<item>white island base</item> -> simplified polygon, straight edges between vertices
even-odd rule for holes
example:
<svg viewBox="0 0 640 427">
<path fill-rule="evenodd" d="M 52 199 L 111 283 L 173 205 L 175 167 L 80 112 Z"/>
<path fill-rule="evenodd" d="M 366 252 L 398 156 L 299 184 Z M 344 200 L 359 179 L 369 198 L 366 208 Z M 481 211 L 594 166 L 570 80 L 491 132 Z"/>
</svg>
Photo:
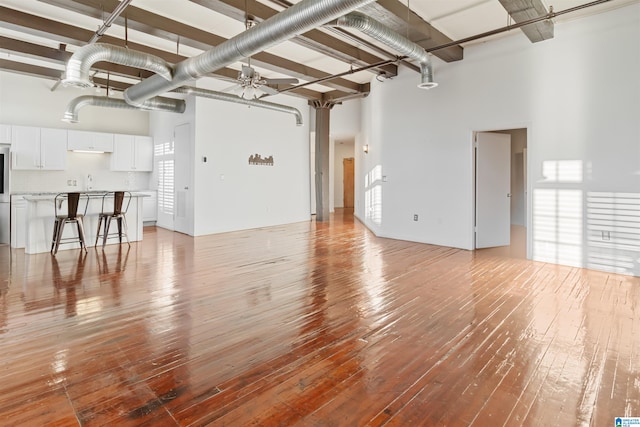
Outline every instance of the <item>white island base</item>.
<svg viewBox="0 0 640 427">
<path fill-rule="evenodd" d="M 25 254 L 33 254 L 51 251 L 55 210 L 54 205 L 55 195 L 25 195 L 23 199 L 27 202 L 25 224 Z M 102 208 L 102 193 L 89 193 L 82 196 L 88 198 L 87 210 L 83 220 L 85 235 L 85 242 L 88 247 L 93 247 L 96 240 L 99 214 Z M 128 237 L 130 242 L 141 241 L 143 234 L 143 198 L 148 195 L 137 193 L 132 193 L 131 201 L 125 216 L 128 228 Z M 74 224 L 67 224 L 64 229 L 63 238 L 78 237 L 77 228 Z M 59 250 L 74 249 L 81 248 L 78 242 L 60 244 Z M 117 236 L 108 238 L 107 244 L 119 243 Z M 116 224 L 112 223 L 109 232 L 113 233 L 117 228 Z M 82 198 L 78 210 L 82 212 L 84 208 L 84 201 Z M 101 239 L 97 246 L 103 245 Z"/>
</svg>

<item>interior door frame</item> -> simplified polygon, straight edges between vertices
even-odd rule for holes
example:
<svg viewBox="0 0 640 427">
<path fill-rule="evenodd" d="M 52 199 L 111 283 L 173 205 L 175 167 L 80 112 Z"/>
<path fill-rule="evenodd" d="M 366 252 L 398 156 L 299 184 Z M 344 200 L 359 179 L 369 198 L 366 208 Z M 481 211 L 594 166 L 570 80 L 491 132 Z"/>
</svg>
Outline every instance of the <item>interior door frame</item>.
<svg viewBox="0 0 640 427">
<path fill-rule="evenodd" d="M 533 234 L 532 213 L 533 207 L 532 200 L 531 157 L 534 125 L 531 122 L 502 123 L 491 126 L 482 127 L 468 130 L 469 167 L 471 172 L 469 181 L 471 198 L 471 208 L 469 214 L 469 229 L 471 246 L 469 250 L 475 250 L 476 242 L 475 230 L 476 210 L 476 196 L 475 135 L 479 132 L 492 132 L 517 129 L 526 129 L 527 141 L 527 154 L 525 162 L 526 177 L 525 178 L 525 213 L 526 235 L 526 259 L 532 259 L 533 253 Z"/>
</svg>

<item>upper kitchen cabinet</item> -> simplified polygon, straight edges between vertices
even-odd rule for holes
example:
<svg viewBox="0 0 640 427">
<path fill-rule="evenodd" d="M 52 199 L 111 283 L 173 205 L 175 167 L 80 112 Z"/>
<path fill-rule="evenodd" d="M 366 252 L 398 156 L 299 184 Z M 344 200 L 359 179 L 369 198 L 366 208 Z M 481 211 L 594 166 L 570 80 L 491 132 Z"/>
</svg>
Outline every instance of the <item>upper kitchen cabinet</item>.
<svg viewBox="0 0 640 427">
<path fill-rule="evenodd" d="M 12 169 L 17 170 L 65 170 L 67 162 L 67 129 L 59 129 L 43 128 L 24 126 L 11 126 L 11 145 Z"/>
<path fill-rule="evenodd" d="M 86 131 L 70 130 L 68 132 L 68 139 L 67 146 L 68 150 L 75 151 L 98 152 L 113 152 L 114 148 L 114 135 L 110 133 L 106 133 Z"/>
<path fill-rule="evenodd" d="M 149 172 L 153 170 L 153 138 L 145 136 L 121 135 L 117 134 L 114 137 L 114 149 L 111 158 L 111 170 L 117 171 Z"/>
</svg>

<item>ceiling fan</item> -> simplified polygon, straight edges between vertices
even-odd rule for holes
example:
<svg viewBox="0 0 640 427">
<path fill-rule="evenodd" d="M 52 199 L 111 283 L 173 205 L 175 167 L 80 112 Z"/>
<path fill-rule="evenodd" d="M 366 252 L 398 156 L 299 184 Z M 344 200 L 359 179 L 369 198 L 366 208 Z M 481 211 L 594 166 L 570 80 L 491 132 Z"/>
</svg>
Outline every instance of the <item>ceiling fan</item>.
<svg viewBox="0 0 640 427">
<path fill-rule="evenodd" d="M 242 65 L 242 68 L 238 75 L 238 83 L 225 90 L 235 94 L 242 98 L 248 99 L 259 98 L 265 96 L 277 94 L 279 91 L 267 85 L 290 84 L 295 84 L 299 82 L 298 79 L 292 78 L 263 78 L 256 70 L 251 67 L 249 61 L 248 65 Z"/>
<path fill-rule="evenodd" d="M 222 91 L 225 92 L 231 92 L 242 98 L 249 99 L 256 99 L 265 96 L 277 94 L 279 91 L 267 85 L 292 84 L 296 84 L 300 81 L 295 78 L 263 78 L 256 70 L 251 67 L 251 58 L 247 57 L 247 65 L 242 64 L 242 68 L 238 75 L 238 83 Z M 257 23 L 247 15 L 245 25 L 247 30 Z"/>
</svg>

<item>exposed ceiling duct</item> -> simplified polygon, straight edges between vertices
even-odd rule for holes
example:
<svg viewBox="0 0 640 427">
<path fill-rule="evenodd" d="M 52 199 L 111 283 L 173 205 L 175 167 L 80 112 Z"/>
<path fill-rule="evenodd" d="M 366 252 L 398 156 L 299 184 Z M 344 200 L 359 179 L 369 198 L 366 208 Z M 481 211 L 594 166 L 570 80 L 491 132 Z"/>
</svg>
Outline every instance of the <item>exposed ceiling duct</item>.
<svg viewBox="0 0 640 427">
<path fill-rule="evenodd" d="M 398 52 L 419 62 L 421 73 L 421 81 L 418 87 L 424 89 L 430 89 L 439 85 L 433 81 L 433 73 L 429 55 L 422 47 L 403 36 L 392 30 L 376 20 L 358 12 L 353 12 L 339 18 L 335 21 L 326 25 L 330 26 L 343 27 L 356 29 L 385 44 Z"/>
<path fill-rule="evenodd" d="M 223 101 L 277 111 L 292 114 L 295 116 L 297 126 L 301 126 L 303 124 L 301 112 L 296 108 L 288 106 L 260 100 L 258 99 L 247 99 L 241 98 L 235 95 L 209 90 L 186 86 L 172 90 L 173 92 L 193 95 Z"/>
<path fill-rule="evenodd" d="M 72 123 L 77 123 L 79 109 L 86 106 L 98 106 L 103 107 L 124 109 L 151 110 L 180 113 L 185 112 L 186 104 L 184 100 L 160 97 L 155 97 L 146 101 L 139 107 L 130 105 L 122 99 L 116 99 L 112 98 L 86 95 L 78 97 L 72 100 L 68 105 L 62 120 Z"/>
<path fill-rule="evenodd" d="M 269 48 L 292 37 L 322 25 L 373 1 L 374 0 L 304 0 L 222 43 L 214 48 L 199 55 L 185 60 L 175 65 L 173 78 L 169 81 L 159 76 L 153 76 L 125 90 L 124 97 L 127 102 L 133 105 L 139 105 L 150 98 L 177 88 L 195 79 Z"/>
<path fill-rule="evenodd" d="M 94 86 L 90 79 L 90 70 L 92 65 L 100 61 L 104 61 L 139 68 L 156 73 L 163 81 L 170 81 L 172 77 L 172 66 L 164 60 L 151 54 L 130 50 L 125 48 L 108 44 L 98 43 L 86 45 L 77 50 L 71 57 L 68 62 L 66 68 L 66 74 L 62 82 L 64 85 L 81 87 L 81 88 Z"/>
</svg>

